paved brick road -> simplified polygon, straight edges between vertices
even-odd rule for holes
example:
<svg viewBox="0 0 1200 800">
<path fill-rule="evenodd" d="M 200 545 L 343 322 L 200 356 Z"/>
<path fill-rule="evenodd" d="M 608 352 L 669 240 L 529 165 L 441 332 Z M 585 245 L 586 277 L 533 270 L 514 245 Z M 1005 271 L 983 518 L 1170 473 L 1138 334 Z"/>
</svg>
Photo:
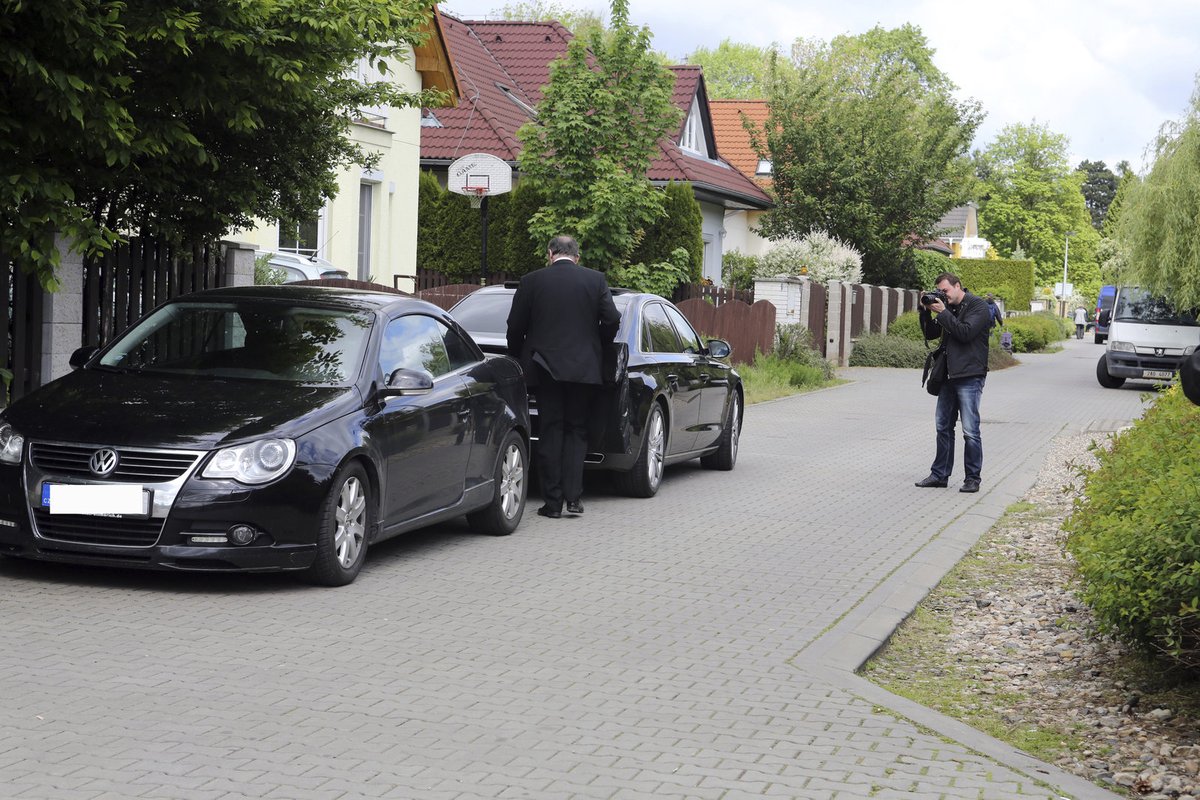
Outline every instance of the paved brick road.
<svg viewBox="0 0 1200 800">
<path fill-rule="evenodd" d="M 8 562 L 0 564 L 0 791 L 4 798 L 437 798 L 1055 798 L 1112 796 L 860 680 L 852 673 L 981 532 L 1032 484 L 1044 445 L 1060 431 L 1113 429 L 1141 412 L 1138 389 L 1102 390 L 1092 375 L 1100 347 L 1072 339 L 1061 354 L 1025 357 L 1023 366 L 991 375 L 983 399 L 984 493 L 914 489 L 933 457 L 933 403 L 912 371 L 847 370 L 851 385 L 749 408 L 739 465 L 732 474 L 677 467 L 653 501 L 622 499 L 591 480 L 585 517 L 551 522 L 529 514 L 518 533 L 504 540 L 472 535 L 460 524 L 411 535 L 376 548 L 357 583 L 336 591 L 297 586 L 286 578 L 153 575 Z"/>
</svg>

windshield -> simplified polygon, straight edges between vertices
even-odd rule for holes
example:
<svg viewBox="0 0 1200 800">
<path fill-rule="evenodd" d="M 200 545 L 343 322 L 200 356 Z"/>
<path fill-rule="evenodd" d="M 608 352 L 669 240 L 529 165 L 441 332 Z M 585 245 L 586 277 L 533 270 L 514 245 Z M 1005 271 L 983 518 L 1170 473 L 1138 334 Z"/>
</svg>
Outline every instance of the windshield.
<svg viewBox="0 0 1200 800">
<path fill-rule="evenodd" d="M 371 314 L 315 307 L 302 307 L 266 301 L 247 300 L 230 302 L 175 302 L 162 307 L 121 337 L 99 362 L 100 366 L 140 373 L 271 380 L 319 384 L 344 385 L 353 381 L 361 367 L 372 323 Z"/>
<path fill-rule="evenodd" d="M 1197 315 L 1195 309 L 1178 312 L 1162 297 L 1154 297 L 1144 290 L 1136 287 L 1121 288 L 1117 297 L 1112 318 L 1116 321 L 1133 322 L 1147 324 L 1197 326 Z"/>
</svg>

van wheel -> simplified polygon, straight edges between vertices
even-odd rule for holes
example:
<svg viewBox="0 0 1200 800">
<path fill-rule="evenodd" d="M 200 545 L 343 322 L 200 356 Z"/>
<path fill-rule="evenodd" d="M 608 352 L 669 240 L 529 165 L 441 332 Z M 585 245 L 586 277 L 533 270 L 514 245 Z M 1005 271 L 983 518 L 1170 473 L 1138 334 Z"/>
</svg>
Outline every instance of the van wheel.
<svg viewBox="0 0 1200 800">
<path fill-rule="evenodd" d="M 1125 378 L 1112 376 L 1107 369 L 1107 362 L 1106 355 L 1102 355 L 1097 364 L 1096 372 L 1097 380 L 1102 387 L 1113 389 L 1120 388 L 1125 382 Z"/>
</svg>

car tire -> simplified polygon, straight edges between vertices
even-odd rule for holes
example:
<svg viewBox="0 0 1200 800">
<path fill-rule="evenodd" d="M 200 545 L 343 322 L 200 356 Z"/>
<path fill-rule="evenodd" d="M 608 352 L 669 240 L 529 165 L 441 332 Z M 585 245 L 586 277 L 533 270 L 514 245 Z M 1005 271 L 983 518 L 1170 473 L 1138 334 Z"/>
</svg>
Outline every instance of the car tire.
<svg viewBox="0 0 1200 800">
<path fill-rule="evenodd" d="M 1112 376 L 1107 369 L 1107 364 L 1106 355 L 1102 355 L 1097 364 L 1096 371 L 1097 380 L 1102 387 L 1112 389 L 1120 388 L 1124 384 L 1126 379 L 1122 377 Z"/>
<path fill-rule="evenodd" d="M 375 508 L 371 496 L 369 480 L 361 464 L 352 462 L 337 473 L 320 512 L 316 558 L 306 574 L 311 583 L 327 586 L 342 586 L 353 582 L 359 573 L 366 557 L 369 536 L 374 524 Z"/>
<path fill-rule="evenodd" d="M 467 515 L 467 522 L 474 531 L 490 535 L 499 536 L 511 534 L 518 526 L 522 518 L 526 503 L 528 488 L 528 451 L 520 434 L 511 430 L 506 436 L 499 450 L 494 475 L 494 491 L 492 499 L 486 507 Z"/>
<path fill-rule="evenodd" d="M 735 390 L 731 395 L 725 424 L 716 451 L 700 457 L 700 463 L 704 468 L 725 471 L 731 470 L 735 467 L 740 436 L 740 426 L 741 422 L 740 407 L 741 399 L 739 393 Z"/>
<path fill-rule="evenodd" d="M 617 474 L 616 479 L 619 490 L 631 497 L 646 498 L 653 497 L 657 492 L 662 481 L 665 464 L 667 437 L 665 414 L 660 404 L 653 401 L 645 427 L 645 433 L 638 459 L 630 471 Z"/>
</svg>

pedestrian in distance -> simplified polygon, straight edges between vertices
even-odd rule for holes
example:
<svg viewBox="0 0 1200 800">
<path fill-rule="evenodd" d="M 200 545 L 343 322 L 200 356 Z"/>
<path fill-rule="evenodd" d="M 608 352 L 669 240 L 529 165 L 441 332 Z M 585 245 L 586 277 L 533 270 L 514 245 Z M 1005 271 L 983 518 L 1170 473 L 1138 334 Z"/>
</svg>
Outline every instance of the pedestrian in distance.
<svg viewBox="0 0 1200 800">
<path fill-rule="evenodd" d="M 561 518 L 564 504 L 570 514 L 583 514 L 582 483 L 588 439 L 589 408 L 602 381 L 603 346 L 613 340 L 621 320 L 603 273 L 579 265 L 579 245 L 571 236 L 559 235 L 550 240 L 547 251 L 549 265 L 524 276 L 516 290 L 507 323 L 507 341 L 509 352 L 520 360 L 537 403 L 539 429 L 536 453 L 543 503 L 536 513 L 547 518 Z"/>
<path fill-rule="evenodd" d="M 935 415 L 936 451 L 929 476 L 915 483 L 917 487 L 946 487 L 953 469 L 956 420 L 961 420 L 963 430 L 965 478 L 959 491 L 973 493 L 980 489 L 983 452 L 980 430 L 980 403 L 988 368 L 989 335 L 993 320 L 986 300 L 963 289 L 959 278 L 952 273 L 941 273 L 936 280 L 937 292 L 927 292 L 922 295 L 919 317 L 925 340 L 941 339 L 946 350 L 947 374 L 938 396 Z"/>
<path fill-rule="evenodd" d="M 1074 314 L 1074 322 L 1076 330 L 1076 339 L 1082 339 L 1084 335 L 1087 321 L 1087 312 L 1085 308 L 1081 306 L 1075 309 Z"/>
<path fill-rule="evenodd" d="M 988 305 L 993 327 L 1003 325 L 1003 314 L 995 300 L 994 296 L 989 292 L 986 296 L 986 301 Z"/>
</svg>

